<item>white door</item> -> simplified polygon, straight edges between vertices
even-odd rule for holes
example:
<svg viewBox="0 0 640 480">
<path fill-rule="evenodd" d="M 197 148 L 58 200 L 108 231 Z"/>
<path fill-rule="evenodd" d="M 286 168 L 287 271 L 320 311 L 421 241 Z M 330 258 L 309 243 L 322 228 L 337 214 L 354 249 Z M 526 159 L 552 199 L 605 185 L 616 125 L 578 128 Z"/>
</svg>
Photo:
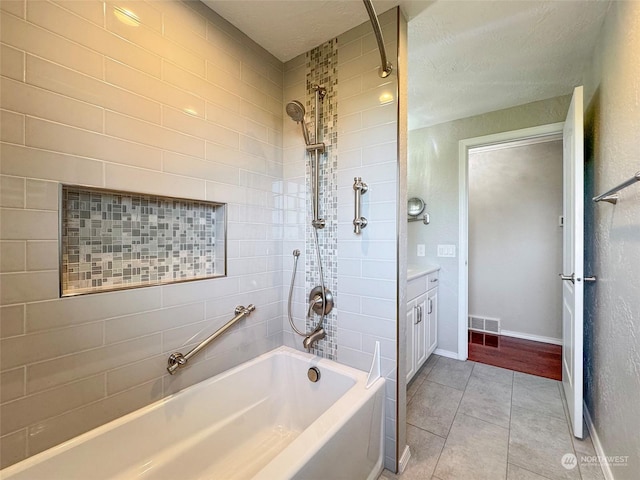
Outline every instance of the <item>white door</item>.
<svg viewBox="0 0 640 480">
<path fill-rule="evenodd" d="M 568 406 L 574 437 L 583 438 L 583 299 L 584 282 L 583 261 L 583 162 L 583 86 L 575 88 L 563 132 L 563 211 L 564 217 L 563 240 L 563 269 L 562 276 L 563 306 L 562 319 L 563 327 L 562 382 Z"/>
</svg>

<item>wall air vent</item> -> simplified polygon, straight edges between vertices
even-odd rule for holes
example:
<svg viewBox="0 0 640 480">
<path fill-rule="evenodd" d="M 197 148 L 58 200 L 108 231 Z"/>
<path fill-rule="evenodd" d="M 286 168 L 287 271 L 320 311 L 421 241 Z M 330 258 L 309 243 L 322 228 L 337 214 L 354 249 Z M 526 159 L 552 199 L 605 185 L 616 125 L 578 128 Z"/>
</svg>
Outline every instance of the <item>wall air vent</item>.
<svg viewBox="0 0 640 480">
<path fill-rule="evenodd" d="M 471 330 L 480 332 L 491 333 L 499 335 L 500 333 L 500 319 L 488 317 L 473 315 L 468 316 L 468 329 Z"/>
</svg>

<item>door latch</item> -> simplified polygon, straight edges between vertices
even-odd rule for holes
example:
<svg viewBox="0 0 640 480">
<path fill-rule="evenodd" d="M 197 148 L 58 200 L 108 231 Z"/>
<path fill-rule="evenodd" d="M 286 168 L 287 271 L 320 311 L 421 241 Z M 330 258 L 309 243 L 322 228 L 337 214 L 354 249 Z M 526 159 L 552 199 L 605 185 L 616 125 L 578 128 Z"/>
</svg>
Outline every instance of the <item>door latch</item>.
<svg viewBox="0 0 640 480">
<path fill-rule="evenodd" d="M 575 273 L 573 273 L 569 276 L 570 275 L 565 275 L 561 273 L 559 275 L 562 281 L 571 281 L 572 284 L 575 284 L 576 279 L 575 277 Z"/>
</svg>

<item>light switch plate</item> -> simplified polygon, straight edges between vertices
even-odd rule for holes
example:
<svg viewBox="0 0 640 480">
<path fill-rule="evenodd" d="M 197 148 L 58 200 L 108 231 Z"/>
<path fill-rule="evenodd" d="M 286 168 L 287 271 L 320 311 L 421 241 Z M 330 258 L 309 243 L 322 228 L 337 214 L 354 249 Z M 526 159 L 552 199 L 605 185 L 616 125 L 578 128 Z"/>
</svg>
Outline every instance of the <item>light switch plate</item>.
<svg viewBox="0 0 640 480">
<path fill-rule="evenodd" d="M 425 255 L 425 245 L 423 244 L 418 244 L 417 247 L 417 256 L 420 257 L 424 257 Z"/>
<path fill-rule="evenodd" d="M 438 245 L 437 250 L 437 256 L 440 257 L 456 257 L 456 245 Z"/>
</svg>

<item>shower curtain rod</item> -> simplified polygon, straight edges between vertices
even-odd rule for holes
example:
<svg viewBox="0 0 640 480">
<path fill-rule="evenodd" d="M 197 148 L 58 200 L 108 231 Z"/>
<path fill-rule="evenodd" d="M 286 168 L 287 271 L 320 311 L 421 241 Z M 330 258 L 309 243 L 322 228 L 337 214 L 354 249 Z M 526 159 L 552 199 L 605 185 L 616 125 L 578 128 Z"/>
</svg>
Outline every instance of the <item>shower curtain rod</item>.
<svg viewBox="0 0 640 480">
<path fill-rule="evenodd" d="M 371 0 L 363 0 L 366 9 L 370 19 L 377 42 L 380 53 L 381 61 L 381 66 L 379 70 L 379 74 L 381 78 L 385 78 L 391 74 L 393 67 L 391 63 L 387 59 L 381 28 L 374 8 L 372 4 Z"/>
</svg>

